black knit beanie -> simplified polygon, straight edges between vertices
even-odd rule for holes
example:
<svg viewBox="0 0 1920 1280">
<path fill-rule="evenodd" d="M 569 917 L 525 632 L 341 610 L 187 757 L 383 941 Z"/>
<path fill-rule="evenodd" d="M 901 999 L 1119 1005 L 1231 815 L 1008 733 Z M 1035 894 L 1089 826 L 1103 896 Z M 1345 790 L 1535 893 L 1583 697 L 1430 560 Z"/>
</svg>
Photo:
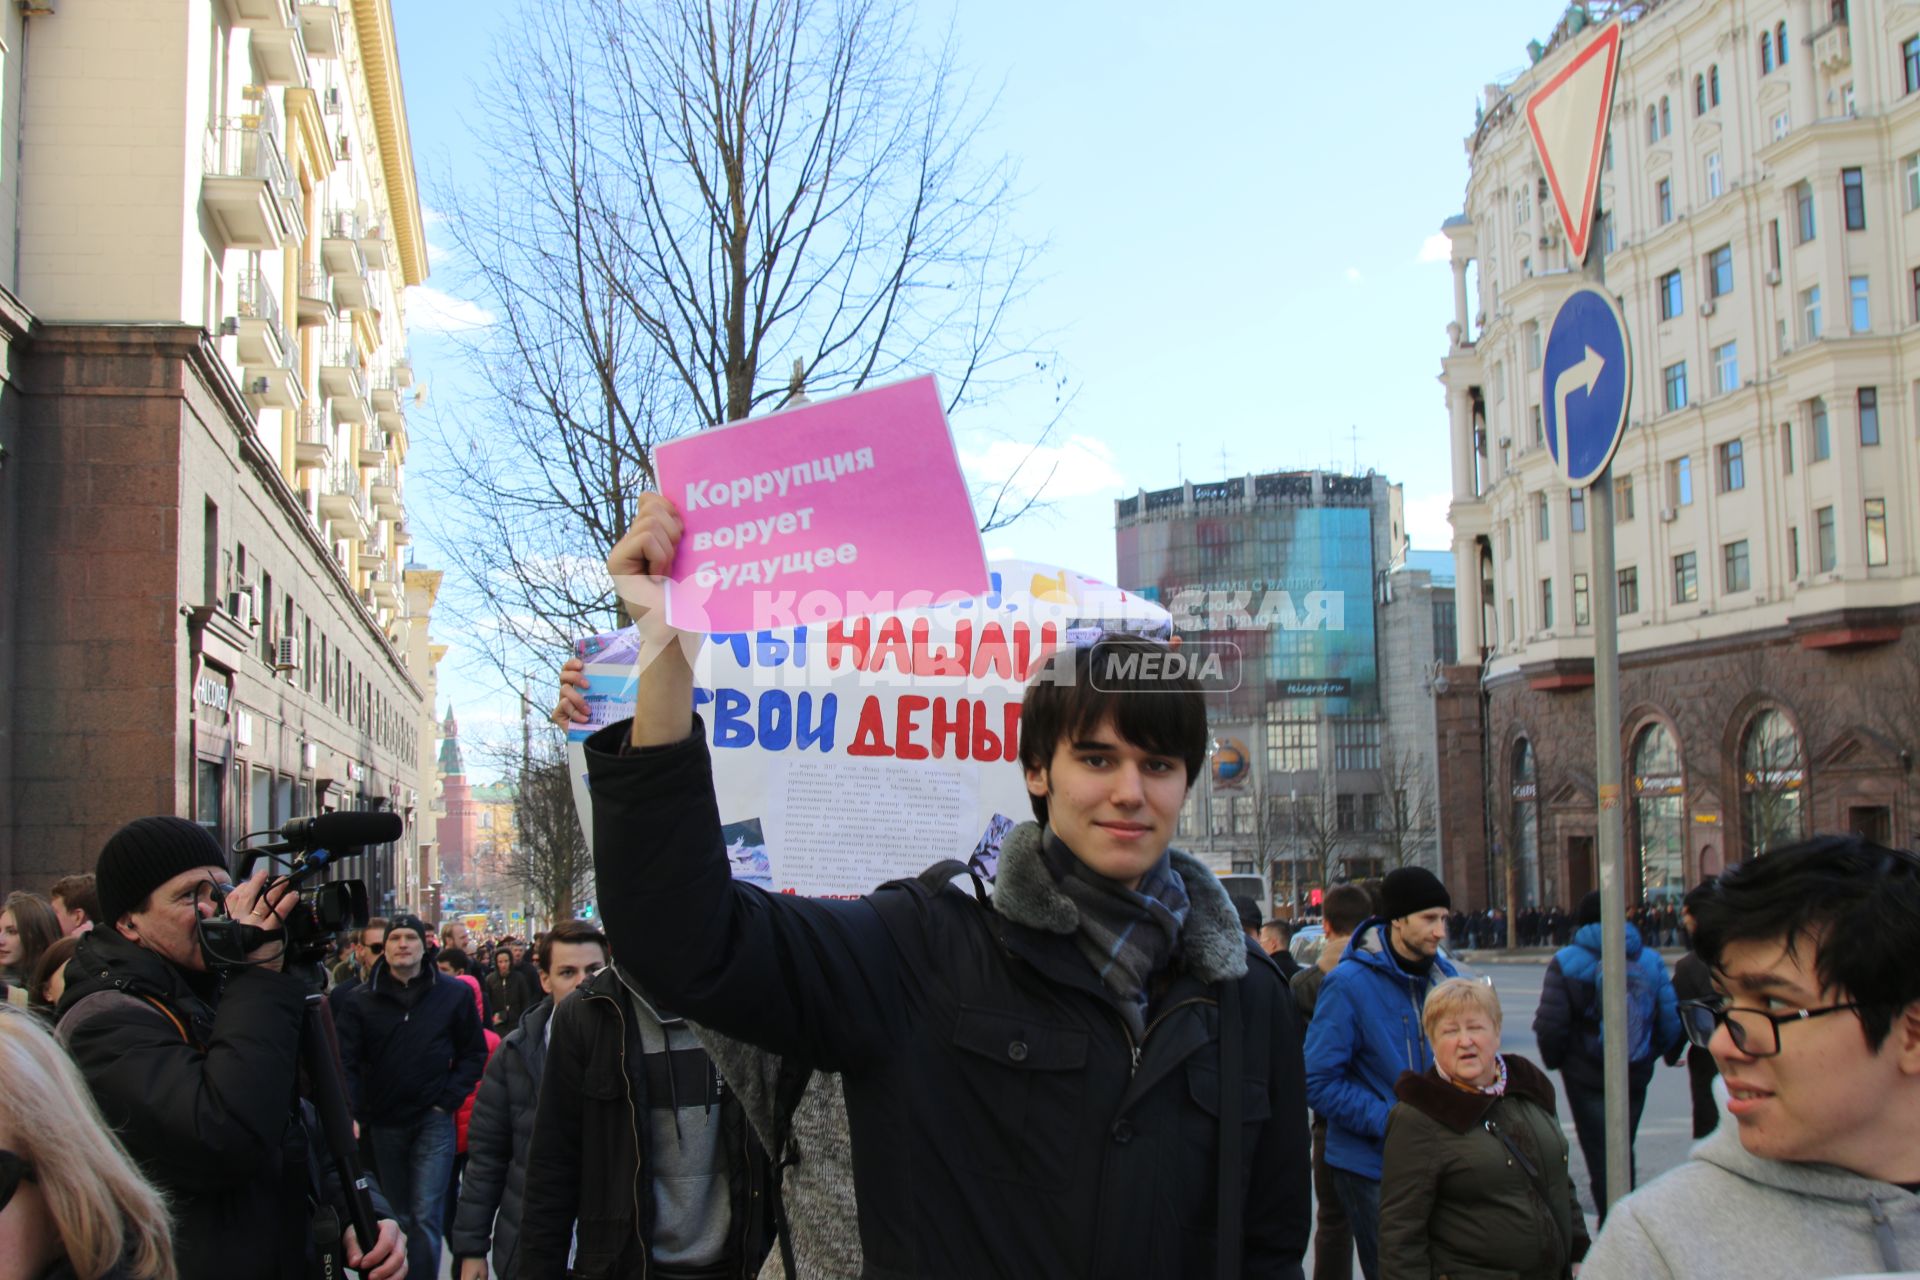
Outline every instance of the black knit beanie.
<svg viewBox="0 0 1920 1280">
<path fill-rule="evenodd" d="M 1442 882 L 1432 873 L 1424 868 L 1414 866 L 1399 868 L 1389 873 L 1383 881 L 1381 893 L 1383 907 L 1382 914 L 1389 920 L 1403 918 L 1434 908 L 1451 908 L 1450 895 Z"/>
<path fill-rule="evenodd" d="M 1600 895 L 1596 889 L 1585 894 L 1576 908 L 1575 923 L 1576 927 L 1600 923 L 1602 914 Z"/>
<path fill-rule="evenodd" d="M 416 933 L 425 947 L 435 936 L 434 931 L 415 915 L 408 913 L 402 913 L 388 919 L 387 932 L 389 936 L 396 930 L 410 930 Z"/>
<path fill-rule="evenodd" d="M 213 836 L 202 826 L 174 815 L 139 818 L 117 830 L 104 844 L 94 871 L 103 925 L 110 928 L 122 915 L 135 910 L 156 889 L 178 874 L 207 867 L 226 868 L 227 860 Z"/>
</svg>

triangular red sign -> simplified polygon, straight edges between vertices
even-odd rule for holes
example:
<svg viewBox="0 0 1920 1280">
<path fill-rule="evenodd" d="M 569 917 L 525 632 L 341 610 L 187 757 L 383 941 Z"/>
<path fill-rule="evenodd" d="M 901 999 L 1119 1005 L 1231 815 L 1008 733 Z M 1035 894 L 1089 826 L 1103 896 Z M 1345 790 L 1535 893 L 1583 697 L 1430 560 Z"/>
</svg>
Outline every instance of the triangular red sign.
<svg viewBox="0 0 1920 1280">
<path fill-rule="evenodd" d="M 1525 109 L 1528 125 L 1565 232 L 1573 263 L 1585 260 L 1599 183 L 1618 60 L 1622 24 L 1617 21 L 1609 23 L 1561 69 L 1529 97 Z"/>
</svg>

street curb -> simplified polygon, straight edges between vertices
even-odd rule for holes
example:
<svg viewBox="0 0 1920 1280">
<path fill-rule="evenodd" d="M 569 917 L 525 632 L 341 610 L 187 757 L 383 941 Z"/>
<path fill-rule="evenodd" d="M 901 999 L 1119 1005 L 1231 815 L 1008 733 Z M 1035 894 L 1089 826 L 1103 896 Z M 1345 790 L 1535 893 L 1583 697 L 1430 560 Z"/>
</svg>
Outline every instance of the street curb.
<svg viewBox="0 0 1920 1280">
<path fill-rule="evenodd" d="M 1560 948 L 1490 948 L 1451 952 L 1455 957 L 1470 964 L 1483 964 L 1499 962 L 1547 965 L 1558 952 Z M 1686 947 L 1654 948 L 1659 955 L 1670 963 L 1688 954 Z"/>
</svg>

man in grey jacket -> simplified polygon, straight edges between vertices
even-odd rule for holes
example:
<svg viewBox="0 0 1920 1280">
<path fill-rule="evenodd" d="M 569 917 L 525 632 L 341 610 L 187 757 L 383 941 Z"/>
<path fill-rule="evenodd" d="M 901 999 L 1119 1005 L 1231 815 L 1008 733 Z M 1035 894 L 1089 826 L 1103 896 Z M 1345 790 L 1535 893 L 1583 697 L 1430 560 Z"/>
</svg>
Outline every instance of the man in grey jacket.
<svg viewBox="0 0 1920 1280">
<path fill-rule="evenodd" d="M 1733 1275 L 1819 1277 L 1906 1273 L 1920 1269 L 1920 965 L 1920 857 L 1848 837 L 1830 836 L 1766 854 L 1723 876 L 1717 890 L 1695 903 L 1695 948 L 1711 969 L 1716 996 L 1681 1007 L 1689 1039 L 1712 1052 L 1727 1085 L 1729 1118 L 1677 1168 L 1616 1205 L 1584 1264 L 1583 1280 Z"/>
</svg>

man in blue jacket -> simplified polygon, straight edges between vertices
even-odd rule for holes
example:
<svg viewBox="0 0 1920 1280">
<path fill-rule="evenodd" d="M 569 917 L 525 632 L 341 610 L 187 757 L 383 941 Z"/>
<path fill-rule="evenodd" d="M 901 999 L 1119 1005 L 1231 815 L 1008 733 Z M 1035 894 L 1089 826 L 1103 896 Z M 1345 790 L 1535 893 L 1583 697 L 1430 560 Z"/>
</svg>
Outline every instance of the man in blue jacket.
<svg viewBox="0 0 1920 1280">
<path fill-rule="evenodd" d="M 1377 1280 L 1380 1184 L 1387 1119 L 1395 1101 L 1394 1086 L 1402 1071 L 1425 1072 L 1433 1062 L 1420 1015 L 1427 991 L 1457 971 L 1438 951 L 1445 939 L 1451 897 L 1439 879 L 1423 868 L 1406 866 L 1386 876 L 1381 894 L 1383 913 L 1360 924 L 1344 956 L 1323 981 L 1305 1042 L 1306 1086 L 1310 1106 L 1329 1121 L 1325 1156 L 1337 1193 L 1348 1218 L 1366 1280 Z"/>
<path fill-rule="evenodd" d="M 1533 1027 L 1543 1064 L 1561 1072 L 1587 1168 L 1594 1206 L 1603 1223 L 1607 1212 L 1604 1120 L 1603 1047 L 1600 1007 L 1602 931 L 1598 891 L 1588 893 L 1577 908 L 1574 941 L 1557 953 L 1547 969 Z M 1686 1043 L 1674 988 L 1663 960 L 1653 948 L 1645 946 L 1634 924 L 1624 926 L 1628 982 L 1629 1092 L 1629 1156 L 1657 1057 L 1664 1055 L 1675 1065 Z"/>
<path fill-rule="evenodd" d="M 471 987 L 425 963 L 425 941 L 432 933 L 416 916 L 402 914 L 389 922 L 383 951 L 364 984 L 346 993 L 336 1011 L 341 1056 L 355 1115 L 370 1142 L 378 1175 L 397 1211 L 407 1240 L 409 1274 L 438 1276 L 445 1195 L 451 1182 L 456 1146 L 454 1114 L 473 1091 L 485 1065 L 486 1049 Z"/>
</svg>

